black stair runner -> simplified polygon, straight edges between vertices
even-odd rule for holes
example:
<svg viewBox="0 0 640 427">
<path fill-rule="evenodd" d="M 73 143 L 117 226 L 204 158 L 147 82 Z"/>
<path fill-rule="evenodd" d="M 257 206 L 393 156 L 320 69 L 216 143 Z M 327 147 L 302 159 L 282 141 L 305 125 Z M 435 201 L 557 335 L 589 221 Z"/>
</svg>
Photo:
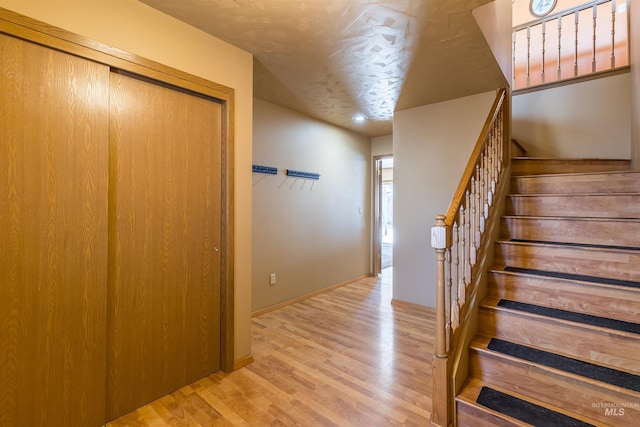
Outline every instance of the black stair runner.
<svg viewBox="0 0 640 427">
<path fill-rule="evenodd" d="M 594 427 L 592 425 L 549 409 L 501 392 L 488 387 L 483 387 L 477 399 L 477 403 L 488 408 L 537 427 Z"/>
<path fill-rule="evenodd" d="M 596 277 L 590 276 L 548 271 L 534 269 L 530 269 L 514 267 L 505 267 L 503 271 L 508 272 L 527 274 L 556 278 L 574 280 L 587 282 L 621 286 L 636 288 L 640 289 L 640 282 L 616 279 Z"/>
<path fill-rule="evenodd" d="M 542 365 L 613 385 L 640 392 L 640 376 L 610 368 L 579 360 L 544 351 L 530 347 L 495 338 L 492 338 L 487 347 L 490 350 Z"/>
<path fill-rule="evenodd" d="M 626 246 L 602 245 L 601 244 L 585 243 L 563 242 L 549 241 L 545 241 L 525 239 L 511 239 L 510 241 L 514 242 L 527 243 L 535 243 L 548 245 L 567 246 L 573 247 L 592 248 L 604 249 L 619 250 L 623 250 L 640 251 L 640 247 Z"/>
<path fill-rule="evenodd" d="M 503 299 L 498 302 L 498 306 L 511 309 L 555 318 L 570 321 L 611 329 L 638 334 L 640 334 L 640 324 L 613 319 L 590 315 L 558 309 L 551 308 L 525 303 Z"/>
</svg>

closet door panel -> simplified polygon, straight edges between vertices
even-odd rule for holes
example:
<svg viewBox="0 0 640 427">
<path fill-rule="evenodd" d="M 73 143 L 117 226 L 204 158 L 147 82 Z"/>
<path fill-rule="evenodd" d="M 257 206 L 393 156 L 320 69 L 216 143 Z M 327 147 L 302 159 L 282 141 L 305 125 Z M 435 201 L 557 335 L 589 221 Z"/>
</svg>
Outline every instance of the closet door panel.
<svg viewBox="0 0 640 427">
<path fill-rule="evenodd" d="M 7 427 L 38 426 L 100 426 L 104 420 L 105 385 L 108 194 L 108 103 L 109 67 L 0 34 L 0 424 Z"/>
<path fill-rule="evenodd" d="M 122 73 L 111 72 L 111 149 L 109 282 L 107 412 L 109 420 L 218 370 L 220 362 L 220 258 L 219 253 L 221 217 L 221 105 L 209 99 Z"/>
</svg>

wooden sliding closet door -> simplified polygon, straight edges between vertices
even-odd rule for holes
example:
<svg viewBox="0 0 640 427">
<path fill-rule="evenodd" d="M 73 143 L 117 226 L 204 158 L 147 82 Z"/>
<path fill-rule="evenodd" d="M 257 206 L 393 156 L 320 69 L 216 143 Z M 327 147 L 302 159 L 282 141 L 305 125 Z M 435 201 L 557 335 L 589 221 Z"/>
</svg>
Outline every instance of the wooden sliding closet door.
<svg viewBox="0 0 640 427">
<path fill-rule="evenodd" d="M 108 191 L 108 103 L 109 67 L 0 34 L 0 427 L 47 426 L 103 426 L 105 405 L 105 385 Z"/>
<path fill-rule="evenodd" d="M 111 145 L 110 216 L 107 405 L 107 419 L 114 418 L 218 370 L 220 362 L 220 272 L 222 107 L 210 99 L 123 73 L 111 72 Z"/>
</svg>

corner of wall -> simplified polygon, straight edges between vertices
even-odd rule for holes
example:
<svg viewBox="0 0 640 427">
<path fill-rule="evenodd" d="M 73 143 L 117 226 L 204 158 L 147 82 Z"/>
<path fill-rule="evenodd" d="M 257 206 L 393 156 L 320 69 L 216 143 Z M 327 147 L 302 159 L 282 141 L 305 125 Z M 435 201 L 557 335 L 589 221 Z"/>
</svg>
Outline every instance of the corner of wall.
<svg viewBox="0 0 640 427">
<path fill-rule="evenodd" d="M 509 0 L 495 0 L 484 5 L 472 10 L 472 14 L 485 38 L 508 84 L 512 81 L 512 60 L 511 51 L 512 29 L 512 2 Z"/>
</svg>

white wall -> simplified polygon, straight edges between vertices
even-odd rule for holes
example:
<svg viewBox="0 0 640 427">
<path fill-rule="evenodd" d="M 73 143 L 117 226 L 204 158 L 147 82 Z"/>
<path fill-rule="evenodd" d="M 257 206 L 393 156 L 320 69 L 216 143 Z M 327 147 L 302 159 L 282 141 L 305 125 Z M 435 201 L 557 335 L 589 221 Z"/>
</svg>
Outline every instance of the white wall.
<svg viewBox="0 0 640 427">
<path fill-rule="evenodd" d="M 531 156 L 568 158 L 575 157 L 630 159 L 631 141 L 631 77 L 629 73 L 522 94 L 514 95 L 512 99 L 512 136 L 520 141 Z"/>
<path fill-rule="evenodd" d="M 508 0 L 495 0 L 473 10 L 472 13 L 488 44 L 508 84 L 512 83 L 512 2 Z"/>
<path fill-rule="evenodd" d="M 387 135 L 385 136 L 375 137 L 371 139 L 371 153 L 372 157 L 378 156 L 389 155 L 393 153 L 393 135 Z"/>
<path fill-rule="evenodd" d="M 394 286 L 393 299 L 431 307 L 435 307 L 435 279 L 436 275 L 435 252 L 430 246 L 430 229 L 437 214 L 445 214 L 447 209 L 495 98 L 494 91 L 467 97 L 396 112 L 394 119 L 393 149 L 394 153 L 394 263 L 393 280 Z"/>
<path fill-rule="evenodd" d="M 88 1 L 84 0 L 0 0 L 0 6 L 13 11 L 146 58 L 232 88 L 235 90 L 235 216 L 235 322 L 235 360 L 242 359 L 251 354 L 251 180 L 250 170 L 251 162 L 253 80 L 253 60 L 252 55 L 157 11 L 135 0 Z"/>
<path fill-rule="evenodd" d="M 253 174 L 253 312 L 370 273 L 370 161 L 371 151 L 370 138 L 318 121 L 284 108 L 256 99 L 254 103 L 254 129 L 253 164 L 278 167 L 278 175 Z M 286 168 L 322 174 L 319 180 L 307 180 L 285 176 Z M 269 285 L 270 273 L 276 273 L 276 285 Z"/>
</svg>

